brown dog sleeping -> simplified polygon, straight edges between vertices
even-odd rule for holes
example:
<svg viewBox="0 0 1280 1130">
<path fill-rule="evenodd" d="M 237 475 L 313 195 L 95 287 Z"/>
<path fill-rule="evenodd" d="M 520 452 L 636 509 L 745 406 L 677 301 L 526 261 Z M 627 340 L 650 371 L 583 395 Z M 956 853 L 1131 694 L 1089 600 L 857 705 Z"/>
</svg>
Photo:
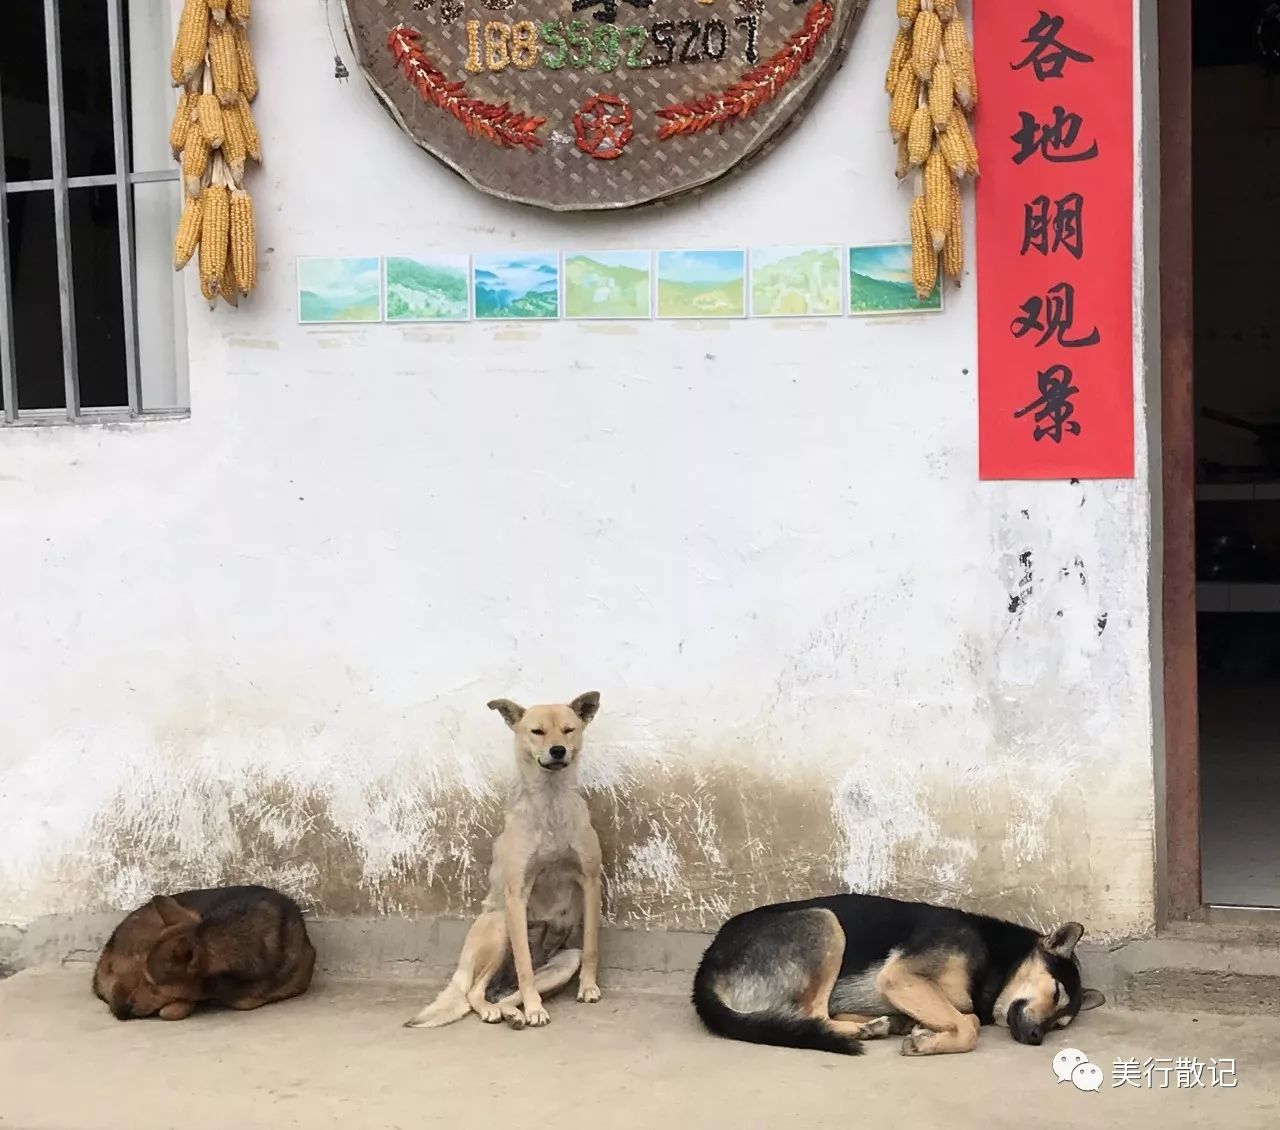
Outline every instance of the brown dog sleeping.
<svg viewBox="0 0 1280 1130">
<path fill-rule="evenodd" d="M 310 985 L 316 956 L 298 905 L 282 893 L 262 886 L 233 886 L 157 896 L 127 916 L 113 932 L 98 962 L 93 981 L 94 992 L 120 1021 L 157 1015 L 169 1021 L 187 1018 L 199 1002 L 208 1001 L 244 1011 L 304 993 Z"/>
</svg>

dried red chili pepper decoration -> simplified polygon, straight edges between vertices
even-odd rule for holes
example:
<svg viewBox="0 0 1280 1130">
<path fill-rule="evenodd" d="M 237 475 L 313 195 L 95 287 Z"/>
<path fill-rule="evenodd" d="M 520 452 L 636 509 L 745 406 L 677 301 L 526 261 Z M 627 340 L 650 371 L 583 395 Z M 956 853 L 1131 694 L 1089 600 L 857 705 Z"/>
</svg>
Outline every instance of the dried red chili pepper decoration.
<svg viewBox="0 0 1280 1130">
<path fill-rule="evenodd" d="M 656 112 L 663 120 L 657 135 L 662 140 L 701 132 L 714 126 L 722 131 L 729 125 L 749 117 L 761 107 L 775 99 L 812 59 L 821 40 L 835 23 L 835 7 L 827 0 L 817 0 L 807 9 L 801 28 L 790 36 L 775 54 L 748 72 L 723 92 L 665 107 Z"/>
<path fill-rule="evenodd" d="M 494 104 L 463 96 L 464 82 L 449 82 L 440 70 L 433 65 L 420 46 L 421 32 L 400 23 L 390 31 L 387 44 L 397 64 L 424 100 L 444 110 L 465 126 L 468 133 L 507 148 L 523 147 L 527 152 L 542 147 L 543 141 L 535 134 L 547 119 L 512 110 L 508 103 Z"/>
</svg>

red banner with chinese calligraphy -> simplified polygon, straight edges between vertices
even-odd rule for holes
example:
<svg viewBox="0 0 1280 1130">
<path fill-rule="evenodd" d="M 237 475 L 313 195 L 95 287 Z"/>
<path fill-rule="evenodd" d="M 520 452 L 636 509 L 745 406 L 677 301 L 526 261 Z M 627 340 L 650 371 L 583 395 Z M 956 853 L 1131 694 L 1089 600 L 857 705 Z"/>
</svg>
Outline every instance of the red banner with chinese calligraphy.
<svg viewBox="0 0 1280 1130">
<path fill-rule="evenodd" d="M 981 99 L 977 117 L 977 140 L 983 163 L 976 191 L 979 337 L 979 466 L 981 479 L 1129 478 L 1134 472 L 1133 325 L 1133 10 L 1120 0 L 979 0 L 973 6 L 975 53 Z"/>
</svg>

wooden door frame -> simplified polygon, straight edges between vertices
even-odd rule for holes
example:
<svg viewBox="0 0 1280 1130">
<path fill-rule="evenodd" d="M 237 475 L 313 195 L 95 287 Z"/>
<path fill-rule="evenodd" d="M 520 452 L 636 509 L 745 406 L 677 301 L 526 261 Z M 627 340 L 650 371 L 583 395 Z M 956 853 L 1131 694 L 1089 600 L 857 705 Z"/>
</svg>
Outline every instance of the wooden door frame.
<svg viewBox="0 0 1280 1130">
<path fill-rule="evenodd" d="M 1201 804 L 1200 796 L 1195 566 L 1195 453 L 1192 169 L 1192 0 L 1158 0 L 1160 221 L 1159 252 L 1161 424 L 1160 431 L 1162 547 L 1161 594 L 1163 673 L 1163 788 L 1157 775 L 1157 800 L 1163 807 L 1158 915 L 1162 924 L 1198 915 L 1202 908 L 1200 832 Z"/>
</svg>

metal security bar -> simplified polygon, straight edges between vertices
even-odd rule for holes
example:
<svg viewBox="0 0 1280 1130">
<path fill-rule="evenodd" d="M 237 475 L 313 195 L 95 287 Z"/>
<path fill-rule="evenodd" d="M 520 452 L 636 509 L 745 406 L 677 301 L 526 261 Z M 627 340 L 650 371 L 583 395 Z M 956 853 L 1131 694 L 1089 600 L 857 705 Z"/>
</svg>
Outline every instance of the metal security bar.
<svg viewBox="0 0 1280 1130">
<path fill-rule="evenodd" d="M 0 383 L 4 406 L 4 422 L 11 425 L 17 418 L 16 360 L 13 332 L 12 306 L 9 283 L 10 263 L 8 205 L 8 188 L 6 181 L 3 117 L 0 113 Z"/>
<path fill-rule="evenodd" d="M 139 364 L 133 194 L 133 185 L 179 180 L 178 169 L 133 172 L 129 142 L 123 0 L 103 0 L 108 10 L 108 41 L 115 162 L 113 175 L 68 177 L 67 168 L 59 13 L 59 0 L 43 0 L 51 148 L 51 178 L 6 183 L 4 167 L 0 159 L 0 378 L 3 391 L 5 424 L 47 423 L 59 420 L 82 422 L 142 416 L 146 410 L 142 402 Z M 117 408 L 82 410 L 77 354 L 69 191 L 74 188 L 114 186 L 116 190 L 128 404 Z M 50 191 L 53 195 L 66 411 L 20 410 L 11 283 L 7 197 L 13 193 Z M 0 155 L 3 151 L 3 124 L 0 120 Z"/>
<path fill-rule="evenodd" d="M 65 118 L 62 79 L 62 59 L 58 0 L 44 0 L 44 17 L 48 86 L 48 102 L 51 127 L 51 151 L 58 281 L 67 419 L 74 422 L 80 414 L 80 396 L 75 311 L 71 256 L 70 206 L 64 122 Z"/>
</svg>

